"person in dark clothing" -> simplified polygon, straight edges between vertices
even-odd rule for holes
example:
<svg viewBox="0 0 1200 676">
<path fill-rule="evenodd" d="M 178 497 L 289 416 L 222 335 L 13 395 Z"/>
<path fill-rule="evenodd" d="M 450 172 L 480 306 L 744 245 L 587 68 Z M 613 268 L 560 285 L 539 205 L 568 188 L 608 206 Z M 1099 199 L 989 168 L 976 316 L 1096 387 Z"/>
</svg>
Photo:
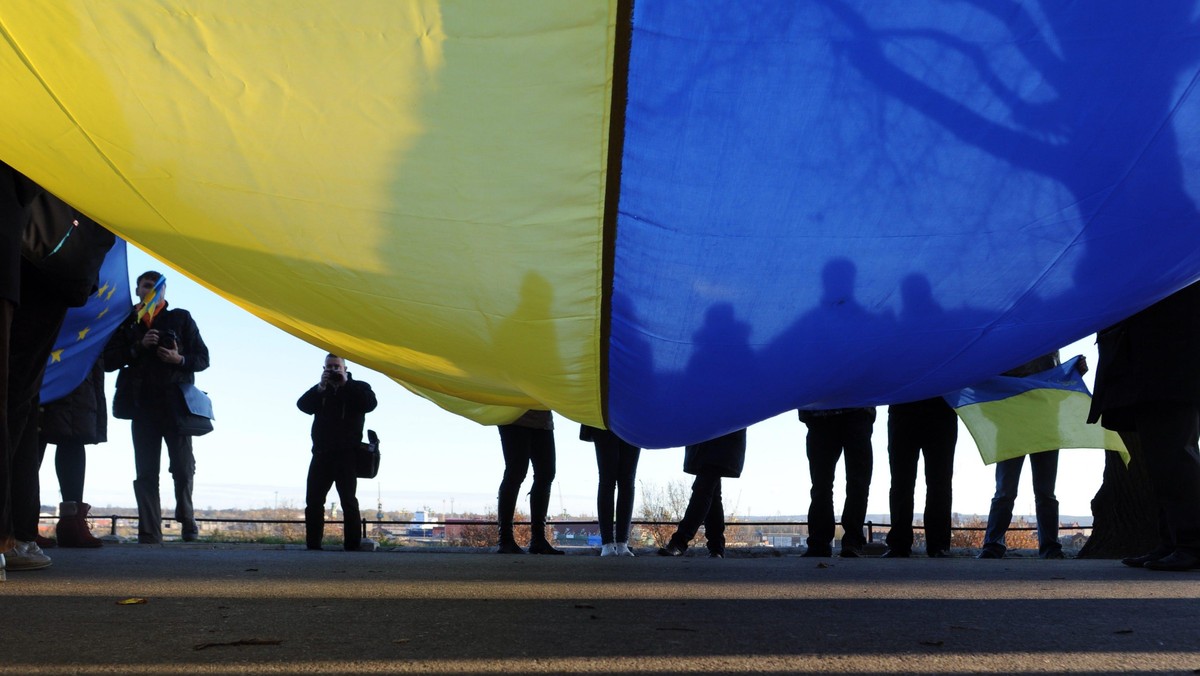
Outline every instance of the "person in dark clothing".
<svg viewBox="0 0 1200 676">
<path fill-rule="evenodd" d="M 863 532 L 873 466 L 873 452 L 871 440 L 876 413 L 874 407 L 864 408 L 798 411 L 799 419 L 809 427 L 806 442 L 812 486 L 808 514 L 808 531 L 806 557 L 831 557 L 835 527 L 833 504 L 833 488 L 837 461 L 845 453 L 846 495 L 841 518 L 843 529 L 840 557 L 857 558 L 866 542 Z"/>
<path fill-rule="evenodd" d="M 20 300 L 21 237 L 27 216 L 28 195 L 23 195 L 19 172 L 0 161 L 0 581 L 5 579 L 6 562 L 4 554 L 17 545 L 13 534 L 11 508 L 11 480 L 12 450 L 9 432 L 8 416 L 9 400 L 8 396 L 9 378 L 10 329 L 13 317 Z"/>
<path fill-rule="evenodd" d="M 1170 571 L 1200 569 L 1200 379 L 1200 283 L 1194 283 L 1101 332 L 1098 336 L 1099 354 L 1093 400 L 1088 421 L 1118 432 L 1131 453 L 1143 456 L 1158 506 L 1160 544 L 1149 553 L 1121 560 L 1127 566 Z"/>
<path fill-rule="evenodd" d="M 87 519 L 91 506 L 83 501 L 86 466 L 86 445 L 104 443 L 107 439 L 107 420 L 103 362 L 98 358 L 82 383 L 66 396 L 42 406 L 41 418 L 39 463 L 43 461 L 47 444 L 56 444 L 55 467 L 62 499 L 59 508 L 60 517 L 56 526 L 57 546 L 69 548 L 82 547 L 87 548 L 100 547 L 103 543 L 91 534 Z"/>
<path fill-rule="evenodd" d="M 181 398 L 180 383 L 194 383 L 194 374 L 208 368 L 210 354 L 189 311 L 169 308 L 165 296 L 165 280 L 160 272 L 148 271 L 138 277 L 136 291 L 140 301 L 106 344 L 103 357 L 106 370 L 119 369 L 113 403 L 113 417 L 130 420 L 135 459 L 136 477 L 133 485 L 139 513 L 138 542 L 145 544 L 160 544 L 162 540 L 161 511 L 159 484 L 162 444 L 166 444 L 176 501 L 175 518 L 181 524 L 182 540 L 193 541 L 199 536 L 192 501 L 195 464 L 191 437 L 178 431 L 177 413 Z"/>
<path fill-rule="evenodd" d="M 564 553 L 551 545 L 545 535 L 551 488 L 556 472 L 556 452 L 554 439 L 552 414 L 546 410 L 528 410 L 514 422 L 499 426 L 505 469 L 498 493 L 498 511 L 499 545 L 497 554 L 522 554 L 526 552 L 516 542 L 513 532 L 513 523 L 520 488 L 532 464 L 534 475 L 530 495 L 531 539 L 529 549 L 530 554 L 559 555 Z"/>
<path fill-rule="evenodd" d="M 343 548 L 347 551 L 357 551 L 361 544 L 361 517 L 356 493 L 357 477 L 355 470 L 356 452 L 362 439 L 366 415 L 377 407 L 376 395 L 367 383 L 353 379 L 347 370 L 343 358 L 328 353 L 320 381 L 301 396 L 297 403 L 299 410 L 314 417 L 311 430 L 312 454 L 307 480 L 305 517 L 307 549 L 320 551 L 324 529 L 324 503 L 331 487 L 335 486 L 342 505 L 344 534 Z"/>
<path fill-rule="evenodd" d="M 103 227 L 14 170 L 11 175 L 20 204 L 26 204 L 27 212 L 20 216 L 32 237 L 43 246 L 41 252 L 22 248 L 20 264 L 19 301 L 11 319 L 7 368 L 6 409 L 8 431 L 7 484 L 0 510 L 0 542 L 12 537 L 16 543 L 4 553 L 8 570 L 39 569 L 52 564 L 37 543 L 40 502 L 38 423 L 41 389 L 48 359 L 69 307 L 83 305 L 98 286 L 99 270 L 116 238 Z"/>
<path fill-rule="evenodd" d="M 1040 559 L 1063 559 L 1062 544 L 1058 542 L 1059 519 L 1059 504 L 1055 496 L 1055 489 L 1059 452 L 1057 448 L 1029 454 L 1037 520 Z M 1002 559 L 1007 551 L 1005 536 L 1010 524 L 1025 456 L 1019 456 L 998 462 L 995 469 L 996 489 L 991 505 L 982 549 L 977 558 L 982 559 Z M 1011 377 L 1028 377 L 1059 365 L 1059 352 L 1055 351 L 1035 359 L 1002 374 Z M 997 432 L 997 446 L 1003 446 L 1005 430 L 1003 426 Z"/>
<path fill-rule="evenodd" d="M 741 429 L 714 439 L 685 447 L 684 472 L 696 476 L 692 486 L 690 499 L 684 514 L 665 547 L 658 549 L 659 556 L 681 556 L 685 551 L 703 523 L 705 530 L 706 544 L 710 558 L 725 558 L 725 523 L 722 496 L 722 477 L 738 478 L 743 470 L 746 448 L 746 429 Z"/>
<path fill-rule="evenodd" d="M 641 449 L 626 442 L 610 431 L 581 425 L 580 436 L 581 440 L 593 442 L 595 446 L 599 477 L 597 500 L 598 523 L 601 537 L 601 556 L 635 556 L 628 546 L 633 510 L 636 472 Z M 614 506 L 614 489 L 617 495 Z"/>
<path fill-rule="evenodd" d="M 924 516 L 927 555 L 934 558 L 948 557 L 951 543 L 951 513 L 954 454 L 958 432 L 958 418 L 952 407 L 940 396 L 914 402 L 889 406 L 888 437 L 889 462 L 891 473 L 890 501 L 891 527 L 886 537 L 887 549 L 882 556 L 886 558 L 901 558 L 911 556 L 913 541 L 914 494 L 918 461 L 923 452 L 925 463 L 926 497 Z"/>
</svg>

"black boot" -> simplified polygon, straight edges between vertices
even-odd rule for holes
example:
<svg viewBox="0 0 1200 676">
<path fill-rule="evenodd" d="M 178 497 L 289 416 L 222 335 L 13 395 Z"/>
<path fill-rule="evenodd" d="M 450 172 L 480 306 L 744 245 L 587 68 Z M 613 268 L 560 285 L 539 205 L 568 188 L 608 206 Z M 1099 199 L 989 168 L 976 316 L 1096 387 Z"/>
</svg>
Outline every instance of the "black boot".
<svg viewBox="0 0 1200 676">
<path fill-rule="evenodd" d="M 555 549 L 545 537 L 548 508 L 551 494 L 547 491 L 543 494 L 530 494 L 531 522 L 531 540 L 528 553 L 547 555 L 562 555 L 566 552 Z"/>
<path fill-rule="evenodd" d="M 498 518 L 499 544 L 496 554 L 523 554 L 527 553 L 516 543 L 513 533 L 513 524 L 516 501 L 516 495 L 506 495 L 502 484 L 498 500 Z"/>
<path fill-rule="evenodd" d="M 138 544 L 162 544 L 161 510 L 157 480 L 153 481 L 136 480 L 133 482 L 135 499 L 138 507 Z"/>
</svg>

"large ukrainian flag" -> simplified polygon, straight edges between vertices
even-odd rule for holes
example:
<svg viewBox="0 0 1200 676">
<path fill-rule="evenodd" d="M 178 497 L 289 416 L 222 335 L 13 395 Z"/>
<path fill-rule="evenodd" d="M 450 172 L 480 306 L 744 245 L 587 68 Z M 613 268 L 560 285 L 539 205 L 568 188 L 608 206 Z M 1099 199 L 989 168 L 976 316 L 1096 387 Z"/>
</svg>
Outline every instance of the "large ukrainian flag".
<svg viewBox="0 0 1200 676">
<path fill-rule="evenodd" d="M 263 319 L 303 339 L 380 371 L 451 409 L 483 422 L 509 421 L 526 408 L 548 408 L 648 447 L 678 446 L 719 436 L 790 409 L 874 405 L 927 398 L 979 381 L 1105 327 L 1200 278 L 1200 92 L 1194 28 L 1200 2 L 880 2 L 876 0 L 248 0 L 4 0 L 0 10 L 0 158 L 131 242 Z"/>
</svg>

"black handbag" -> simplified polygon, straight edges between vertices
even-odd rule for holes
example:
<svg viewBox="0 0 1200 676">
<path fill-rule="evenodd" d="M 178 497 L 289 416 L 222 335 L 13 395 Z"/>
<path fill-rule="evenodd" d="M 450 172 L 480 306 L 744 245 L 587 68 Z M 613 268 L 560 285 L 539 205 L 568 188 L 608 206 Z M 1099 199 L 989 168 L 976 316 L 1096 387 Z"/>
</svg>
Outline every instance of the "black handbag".
<svg viewBox="0 0 1200 676">
<path fill-rule="evenodd" d="M 187 436 L 201 436 L 213 431 L 213 414 L 211 401 L 207 394 L 190 383 L 179 383 L 179 396 L 177 400 L 176 422 L 178 431 Z"/>
<path fill-rule="evenodd" d="M 355 459 L 356 477 L 361 478 L 375 478 L 378 472 L 380 462 L 379 439 L 375 431 L 367 430 L 368 442 L 360 442 Z"/>
</svg>

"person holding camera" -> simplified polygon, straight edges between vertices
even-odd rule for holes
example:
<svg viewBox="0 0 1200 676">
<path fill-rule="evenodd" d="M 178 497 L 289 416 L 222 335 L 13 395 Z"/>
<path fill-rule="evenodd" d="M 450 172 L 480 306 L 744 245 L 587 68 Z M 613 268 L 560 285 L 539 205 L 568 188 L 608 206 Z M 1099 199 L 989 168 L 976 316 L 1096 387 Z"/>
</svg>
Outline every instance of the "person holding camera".
<svg viewBox="0 0 1200 676">
<path fill-rule="evenodd" d="M 106 345 L 103 357 L 106 370 L 119 370 L 113 402 L 113 417 L 130 420 L 136 471 L 134 491 L 139 513 L 138 542 L 144 544 L 160 544 L 162 540 L 159 482 L 162 444 L 166 443 L 170 472 L 174 480 L 176 503 L 175 518 L 181 524 L 182 540 L 193 541 L 199 536 L 192 500 L 195 463 L 191 437 L 179 432 L 177 420 L 182 402 L 180 383 L 194 383 L 194 374 L 209 367 L 209 352 L 189 311 L 169 307 L 165 298 L 165 277 L 157 271 L 148 271 L 137 277 L 136 292 L 140 300 L 134 307 L 127 322 L 120 327 Z"/>
<path fill-rule="evenodd" d="M 361 543 L 361 520 L 356 491 L 355 455 L 362 438 L 366 414 L 377 408 L 377 399 L 370 385 L 352 378 L 342 358 L 328 353 L 319 382 L 303 394 L 297 402 L 299 410 L 314 417 L 311 430 L 312 456 L 307 478 L 305 517 L 307 549 L 320 551 L 324 529 L 324 503 L 331 487 L 336 486 L 344 517 L 344 550 L 357 551 Z"/>
</svg>

